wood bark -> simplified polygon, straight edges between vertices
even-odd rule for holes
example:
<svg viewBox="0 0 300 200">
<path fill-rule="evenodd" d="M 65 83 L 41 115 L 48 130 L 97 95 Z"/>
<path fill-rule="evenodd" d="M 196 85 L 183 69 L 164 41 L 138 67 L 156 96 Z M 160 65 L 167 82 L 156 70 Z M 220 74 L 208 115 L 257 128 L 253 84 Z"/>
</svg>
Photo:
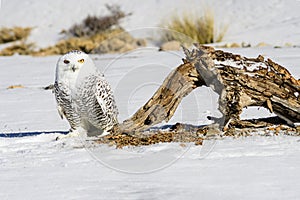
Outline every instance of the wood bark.
<svg viewBox="0 0 300 200">
<path fill-rule="evenodd" d="M 171 72 L 166 78 L 163 83 L 160 87 L 144 106 L 139 109 L 132 117 L 124 121 L 120 126 L 122 132 L 129 133 L 140 131 L 144 130 L 163 121 L 168 121 L 174 114 L 179 104 L 183 98 L 187 95 L 194 89 L 200 86 L 205 85 L 205 82 L 199 74 L 194 66 L 190 63 L 184 63 Z"/>
<path fill-rule="evenodd" d="M 195 45 L 195 49 L 190 50 L 183 48 L 187 58 L 183 59 L 184 63 L 171 72 L 149 101 L 142 107 L 130 118 L 126 120 L 119 126 L 122 132 L 128 133 L 132 133 L 145 130 L 154 125 L 170 119 L 173 115 L 182 99 L 194 89 L 201 86 L 211 87 L 215 92 L 219 94 L 219 109 L 224 117 L 218 119 L 211 117 L 224 129 L 228 128 L 232 121 L 232 126 L 236 126 L 243 108 L 251 106 L 260 106 L 265 107 L 292 126 L 297 122 L 300 122 L 300 80 L 296 80 L 289 72 L 286 68 L 274 62 L 270 59 L 266 59 L 260 55 L 256 58 L 249 58 L 215 49 L 211 47 L 199 45 Z"/>
</svg>

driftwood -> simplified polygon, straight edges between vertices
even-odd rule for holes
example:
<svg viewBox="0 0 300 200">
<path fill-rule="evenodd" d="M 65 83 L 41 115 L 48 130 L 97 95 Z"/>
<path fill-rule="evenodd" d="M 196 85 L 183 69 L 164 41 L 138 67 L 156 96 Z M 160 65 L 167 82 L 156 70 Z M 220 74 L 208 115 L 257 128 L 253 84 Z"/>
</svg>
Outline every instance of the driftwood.
<svg viewBox="0 0 300 200">
<path fill-rule="evenodd" d="M 205 84 L 205 82 L 198 73 L 195 67 L 190 63 L 186 63 L 181 65 L 170 73 L 159 88 L 148 102 L 135 113 L 131 118 L 124 121 L 120 126 L 123 132 L 131 133 L 132 132 L 141 131 L 146 129 L 165 120 L 168 121 L 173 115 L 182 99 L 187 95 L 194 89 Z"/>
<path fill-rule="evenodd" d="M 240 119 L 240 115 L 243 108 L 251 106 L 260 106 L 265 107 L 292 126 L 297 122 L 300 122 L 300 80 L 296 80 L 285 68 L 274 62 L 270 59 L 266 59 L 261 55 L 256 58 L 249 58 L 218 50 L 211 47 L 196 45 L 196 49 L 190 50 L 183 48 L 187 58 L 183 59 L 184 63 L 171 72 L 160 87 L 148 102 L 135 113 L 131 118 L 126 120 L 119 126 L 122 132 L 131 134 L 145 130 L 154 125 L 170 119 L 174 113 L 181 100 L 194 89 L 201 86 L 211 87 L 215 92 L 219 94 L 219 109 L 224 117 L 217 119 L 212 117 L 220 126 L 224 130 L 231 126 L 238 126 Z"/>
</svg>

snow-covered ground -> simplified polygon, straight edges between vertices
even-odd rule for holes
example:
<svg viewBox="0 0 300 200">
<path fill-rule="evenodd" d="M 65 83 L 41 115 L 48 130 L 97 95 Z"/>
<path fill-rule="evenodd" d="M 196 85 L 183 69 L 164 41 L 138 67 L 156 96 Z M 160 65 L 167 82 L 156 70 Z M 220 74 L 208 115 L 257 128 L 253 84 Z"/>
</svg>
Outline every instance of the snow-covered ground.
<svg viewBox="0 0 300 200">
<path fill-rule="evenodd" d="M 121 150 L 105 146 L 101 146 L 92 152 L 97 151 L 102 158 L 96 157 L 84 148 L 75 148 L 73 140 L 54 142 L 53 135 L 38 135 L 40 136 L 13 139 L 1 138 L 0 148 L 1 154 L 0 199 L 147 199 L 273 199 L 299 199 L 300 193 L 299 189 L 300 143 L 299 138 L 287 137 L 264 137 L 222 140 L 208 146 L 214 145 L 213 150 L 208 154 L 209 150 L 204 152 L 200 151 L 207 146 L 192 146 L 184 148 L 176 144 L 160 144 L 149 147 L 130 148 Z"/>
<path fill-rule="evenodd" d="M 87 141 L 83 141 L 79 138 L 66 138 L 58 141 L 54 140 L 60 133 L 50 133 L 68 131 L 68 125 L 65 120 L 61 120 L 57 112 L 54 97 L 50 90 L 41 89 L 53 83 L 55 66 L 58 56 L 42 57 L 16 56 L 0 58 L 0 148 L 0 199 L 163 199 L 300 199 L 300 138 L 285 136 L 264 137 L 258 136 L 243 138 L 204 141 L 204 146 L 184 145 L 176 143 L 118 149 L 104 145 L 92 145 Z M 148 47 L 125 54 L 103 55 L 92 55 L 97 66 L 103 71 L 114 90 L 120 113 L 119 121 L 126 119 L 148 100 L 170 71 L 181 63 L 183 52 L 158 52 L 156 48 Z M 287 42 L 300 45 L 300 1 L 268 1 L 261 3 L 257 1 L 219 1 L 215 0 L 208 3 L 214 8 L 218 19 L 228 20 L 231 25 L 225 41 L 238 42 L 243 41 L 252 43 L 265 42 L 274 45 L 282 45 Z M 105 10 L 104 5 L 105 1 L 78 1 L 77 5 L 71 1 L 62 1 L 54 0 L 50 3 L 42 1 L 32 1 L 2 0 L 0 12 L 0 25 L 6 26 L 21 25 L 37 26 L 30 39 L 42 46 L 54 43 L 59 37 L 58 32 L 83 18 L 88 14 L 95 14 Z M 131 30 L 148 26 L 156 26 L 159 21 L 175 10 L 201 7 L 205 3 L 191 0 L 183 1 L 146 1 L 142 4 L 137 1 L 119 1 L 125 11 L 133 12 L 132 16 L 124 21 L 124 26 Z M 215 93 L 206 88 L 199 88 L 185 98 L 169 124 L 181 122 L 199 125 L 210 123 L 206 118 L 207 115 L 218 115 Z M 261 48 L 227 49 L 225 50 L 251 57 L 261 54 L 287 67 L 296 78 L 300 79 L 300 48 L 284 48 L 276 49 L 267 47 Z M 271 116 L 269 112 L 263 109 L 251 108 L 242 113 L 244 118 Z M 25 88 L 7 89 L 8 86 L 20 84 Z M 22 137 L 2 137 L 13 133 L 24 135 Z M 34 136 L 24 136 L 26 133 L 39 134 Z"/>
</svg>

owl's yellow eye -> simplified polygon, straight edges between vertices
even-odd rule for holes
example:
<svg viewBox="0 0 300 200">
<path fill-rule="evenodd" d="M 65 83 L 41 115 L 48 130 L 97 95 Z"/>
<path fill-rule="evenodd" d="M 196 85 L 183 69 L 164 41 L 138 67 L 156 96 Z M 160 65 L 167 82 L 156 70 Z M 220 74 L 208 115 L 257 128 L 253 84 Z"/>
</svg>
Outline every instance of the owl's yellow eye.
<svg viewBox="0 0 300 200">
<path fill-rule="evenodd" d="M 84 63 L 84 59 L 81 59 L 77 61 L 80 63 Z"/>
</svg>

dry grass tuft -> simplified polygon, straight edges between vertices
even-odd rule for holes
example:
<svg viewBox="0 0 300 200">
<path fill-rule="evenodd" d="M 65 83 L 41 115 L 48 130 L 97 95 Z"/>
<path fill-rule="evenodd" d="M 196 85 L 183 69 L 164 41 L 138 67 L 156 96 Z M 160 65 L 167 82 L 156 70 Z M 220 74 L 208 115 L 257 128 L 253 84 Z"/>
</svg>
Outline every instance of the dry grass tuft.
<svg viewBox="0 0 300 200">
<path fill-rule="evenodd" d="M 21 40 L 23 40 L 27 38 L 30 34 L 32 29 L 31 27 L 14 27 L 12 28 L 1 28 L 0 31 L 0 44 L 5 43 Z"/>
<path fill-rule="evenodd" d="M 120 29 L 113 29 L 115 30 L 111 30 L 100 33 L 97 34 L 89 37 L 72 37 L 68 39 L 59 41 L 58 43 L 53 46 L 41 49 L 38 51 L 33 54 L 37 56 L 55 55 L 60 54 L 64 54 L 70 51 L 75 49 L 80 50 L 84 52 L 89 53 L 105 40 L 118 34 L 122 32 L 124 30 Z"/>
<path fill-rule="evenodd" d="M 0 56 L 11 56 L 15 54 L 24 55 L 30 55 L 35 51 L 33 50 L 35 46 L 34 43 L 28 43 L 22 42 L 20 43 L 15 43 L 10 46 L 9 46 L 5 48 L 0 51 Z"/>
<path fill-rule="evenodd" d="M 66 30 L 66 34 L 75 37 L 87 37 L 95 35 L 106 31 L 116 27 L 119 27 L 119 23 L 121 19 L 127 16 L 131 15 L 131 13 L 126 13 L 121 10 L 119 5 L 106 5 L 106 7 L 110 13 L 109 15 L 103 16 L 89 16 L 84 19 L 80 24 L 76 24 L 71 27 L 67 32 Z"/>
<path fill-rule="evenodd" d="M 8 87 L 6 88 L 9 89 L 17 89 L 24 88 L 26 87 L 20 84 L 16 85 L 11 85 Z"/>
<path fill-rule="evenodd" d="M 221 42 L 227 30 L 228 26 L 223 26 L 218 32 L 215 28 L 214 12 L 207 8 L 202 16 L 195 15 L 190 13 L 184 13 L 180 16 L 178 15 L 174 15 L 169 22 L 163 24 L 164 27 L 172 30 L 165 32 L 161 38 L 162 42 L 172 41 L 174 40 L 179 41 L 183 43 L 190 43 L 190 41 L 186 41 L 188 37 L 192 41 L 202 44 L 205 44 L 217 42 Z"/>
</svg>

